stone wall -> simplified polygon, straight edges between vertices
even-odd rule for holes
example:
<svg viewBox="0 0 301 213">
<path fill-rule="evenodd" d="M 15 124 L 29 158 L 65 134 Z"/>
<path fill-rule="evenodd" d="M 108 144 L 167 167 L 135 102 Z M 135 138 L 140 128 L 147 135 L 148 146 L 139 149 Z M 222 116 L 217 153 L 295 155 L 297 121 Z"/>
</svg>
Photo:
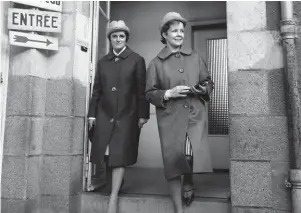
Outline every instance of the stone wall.
<svg viewBox="0 0 301 213">
<path fill-rule="evenodd" d="M 285 107 L 285 97 L 283 73 L 283 55 L 279 31 L 280 13 L 280 2 L 227 2 L 228 49 L 229 91 L 230 135 L 231 159 L 230 168 L 232 213 L 257 213 L 262 212 L 267 213 L 290 212 L 291 207 L 290 190 L 285 187 L 284 182 L 289 169 L 288 132 L 287 127 L 287 119 Z"/>
<path fill-rule="evenodd" d="M 62 33 L 49 35 L 59 37 L 59 51 L 49 51 L 11 46 L 8 89 L 7 112 L 4 143 L 4 153 L 1 189 L 2 212 L 9 213 L 21 212 L 36 213 L 56 213 L 79 212 L 80 194 L 82 190 L 83 146 L 86 91 L 86 75 L 79 74 L 75 68 L 76 62 L 74 58 L 76 22 L 76 11 L 89 17 L 89 2 L 63 2 L 62 23 Z"/>
</svg>

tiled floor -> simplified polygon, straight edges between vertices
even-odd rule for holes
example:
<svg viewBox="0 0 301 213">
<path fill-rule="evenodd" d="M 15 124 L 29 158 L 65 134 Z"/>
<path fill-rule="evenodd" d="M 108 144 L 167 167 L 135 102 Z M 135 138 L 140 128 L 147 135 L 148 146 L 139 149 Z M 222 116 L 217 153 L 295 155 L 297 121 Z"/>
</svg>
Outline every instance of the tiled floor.
<svg viewBox="0 0 301 213">
<path fill-rule="evenodd" d="M 138 168 L 132 167 L 134 168 L 127 168 L 125 175 L 125 183 L 121 191 L 121 195 L 134 195 L 138 194 L 149 195 L 169 195 L 168 187 L 166 181 L 164 177 L 163 169 Z M 228 199 L 230 195 L 229 184 L 229 180 L 228 173 L 211 173 L 207 174 L 194 174 L 194 181 L 195 193 L 196 197 L 207 198 Z M 104 194 L 108 195 L 110 192 L 110 183 L 105 187 L 97 190 L 96 193 Z"/>
</svg>

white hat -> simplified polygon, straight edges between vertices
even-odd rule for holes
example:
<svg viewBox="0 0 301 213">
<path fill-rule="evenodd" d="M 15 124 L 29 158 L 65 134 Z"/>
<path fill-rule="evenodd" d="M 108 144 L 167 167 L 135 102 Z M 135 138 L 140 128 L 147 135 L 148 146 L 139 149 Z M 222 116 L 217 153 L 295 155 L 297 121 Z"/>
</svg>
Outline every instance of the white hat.
<svg viewBox="0 0 301 213">
<path fill-rule="evenodd" d="M 174 12 L 170 12 L 168 13 L 161 19 L 160 24 L 160 31 L 162 34 L 162 29 L 165 24 L 170 21 L 179 21 L 183 23 L 185 27 L 186 23 L 187 25 L 187 20 L 180 15 L 179 13 Z"/>
<path fill-rule="evenodd" d="M 109 39 L 110 34 L 114 32 L 120 31 L 124 31 L 128 33 L 129 35 L 130 33 L 130 32 L 129 28 L 128 28 L 123 20 L 118 20 L 120 21 L 112 21 L 109 25 L 107 31 L 107 36 Z"/>
</svg>

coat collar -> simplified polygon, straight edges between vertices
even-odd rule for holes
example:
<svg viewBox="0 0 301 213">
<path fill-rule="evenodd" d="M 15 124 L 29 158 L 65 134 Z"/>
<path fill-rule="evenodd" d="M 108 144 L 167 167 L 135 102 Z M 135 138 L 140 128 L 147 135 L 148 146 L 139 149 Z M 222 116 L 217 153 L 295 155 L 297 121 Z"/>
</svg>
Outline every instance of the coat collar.
<svg viewBox="0 0 301 213">
<path fill-rule="evenodd" d="M 119 57 L 123 59 L 126 59 L 133 51 L 127 46 L 125 50 L 117 57 Z M 111 60 L 117 56 L 113 53 L 113 49 L 112 48 L 108 54 L 108 60 Z"/>
<path fill-rule="evenodd" d="M 172 53 L 168 47 L 166 46 L 159 52 L 158 57 L 164 60 L 168 58 L 171 55 L 176 53 Z M 183 55 L 191 55 L 192 51 L 191 48 L 183 48 L 185 47 L 181 48 L 179 52 Z"/>
</svg>

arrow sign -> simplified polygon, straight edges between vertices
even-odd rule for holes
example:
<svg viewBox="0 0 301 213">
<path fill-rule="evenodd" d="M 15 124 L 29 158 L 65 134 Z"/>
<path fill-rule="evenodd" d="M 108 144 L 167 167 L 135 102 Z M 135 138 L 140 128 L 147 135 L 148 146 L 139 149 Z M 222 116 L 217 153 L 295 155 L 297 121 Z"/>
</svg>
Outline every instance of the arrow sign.
<svg viewBox="0 0 301 213">
<path fill-rule="evenodd" d="M 46 43 L 46 47 L 47 46 L 50 44 L 52 44 L 52 42 L 50 41 L 46 38 L 45 37 L 46 41 L 37 40 L 29 39 L 28 37 L 24 36 L 15 35 L 14 38 L 14 40 L 15 42 L 26 43 L 29 41 L 35 42 Z"/>
<path fill-rule="evenodd" d="M 10 31 L 9 33 L 10 43 L 11 45 L 29 47 L 42 49 L 53 50 L 58 50 L 58 39 L 53 37 L 38 35 L 37 34 L 23 33 L 15 31 Z"/>
</svg>

